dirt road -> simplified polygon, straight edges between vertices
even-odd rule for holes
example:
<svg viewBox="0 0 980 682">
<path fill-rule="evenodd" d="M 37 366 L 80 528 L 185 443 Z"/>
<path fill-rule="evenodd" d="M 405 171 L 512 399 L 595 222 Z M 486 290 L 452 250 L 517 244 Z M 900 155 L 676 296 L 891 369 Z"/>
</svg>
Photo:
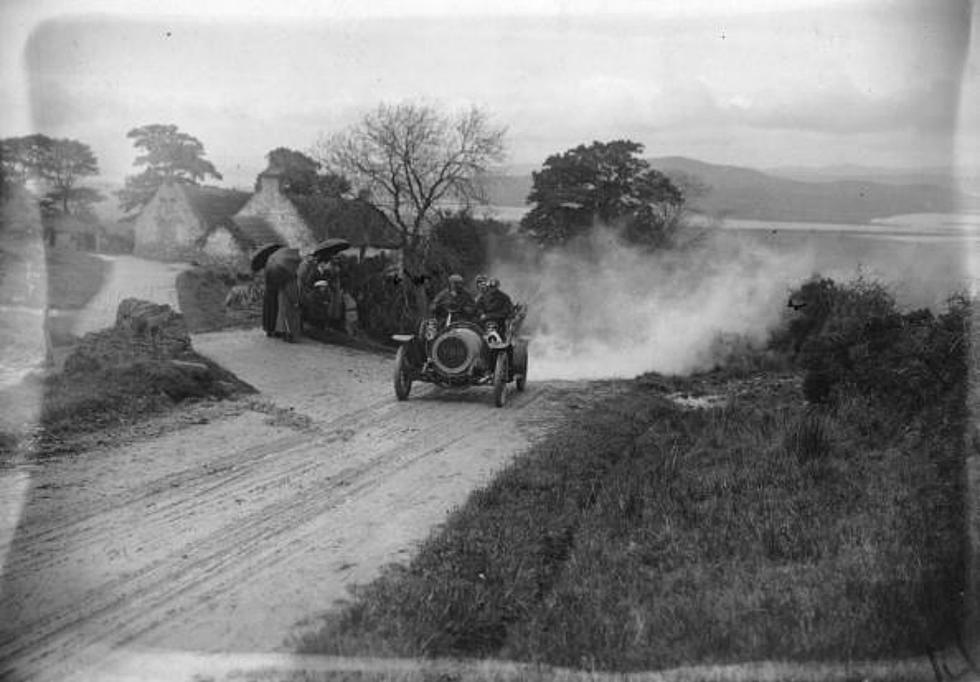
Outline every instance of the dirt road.
<svg viewBox="0 0 980 682">
<path fill-rule="evenodd" d="M 386 562 L 405 560 L 447 512 L 576 407 L 611 387 L 532 382 L 503 409 L 493 408 L 489 388 L 451 391 L 416 385 L 408 402 L 398 403 L 392 394 L 390 358 L 312 342 L 288 345 L 253 330 L 194 336 L 194 346 L 261 390 L 254 401 L 185 411 L 159 427 L 160 436 L 119 445 L 104 445 L 30 469 L 28 489 L 4 567 L 0 605 L 0 671 L 17 679 L 190 679 L 200 670 L 175 667 L 191 653 L 290 651 L 290 639 L 346 593 L 346 585 L 371 579 Z M 150 660 L 162 671 L 160 678 L 148 677 Z"/>
<path fill-rule="evenodd" d="M 133 297 L 157 303 L 167 304 L 178 310 L 178 302 L 175 281 L 176 275 L 189 266 L 181 264 L 162 263 L 124 255 L 99 255 L 110 264 L 106 281 L 96 296 L 80 311 L 73 316 L 72 333 L 78 336 L 110 326 L 114 324 L 119 303 L 126 298 Z"/>
</svg>

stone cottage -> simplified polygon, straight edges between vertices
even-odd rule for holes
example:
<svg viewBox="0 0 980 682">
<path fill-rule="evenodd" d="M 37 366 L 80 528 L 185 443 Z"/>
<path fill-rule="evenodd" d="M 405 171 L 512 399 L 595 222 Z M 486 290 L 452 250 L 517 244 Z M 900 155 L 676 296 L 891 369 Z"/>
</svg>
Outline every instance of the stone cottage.
<svg viewBox="0 0 980 682">
<path fill-rule="evenodd" d="M 337 236 L 352 243 L 351 254 L 362 258 L 385 252 L 398 258 L 401 246 L 399 233 L 377 209 L 360 199 L 295 195 L 282 190 L 282 173 L 273 167 L 259 175 L 257 191 L 253 194 L 211 187 L 200 187 L 177 183 L 163 184 L 137 218 L 134 225 L 134 254 L 153 259 L 225 263 L 244 268 L 252 251 L 265 244 L 278 241 L 309 253 L 320 241 Z"/>
<path fill-rule="evenodd" d="M 248 193 L 212 187 L 200 187 L 177 182 L 164 182 L 136 218 L 133 226 L 134 254 L 141 257 L 171 261 L 197 261 L 209 255 L 218 259 L 237 257 L 239 249 L 231 241 L 211 236 L 216 232 L 230 227 L 231 219 L 249 199 Z M 209 240 L 213 243 L 209 254 L 204 248 Z"/>
<path fill-rule="evenodd" d="M 401 250 L 400 234 L 379 210 L 361 199 L 354 199 L 300 195 L 283 191 L 282 173 L 273 167 L 263 172 L 258 179 L 258 190 L 242 208 L 235 218 L 263 219 L 289 244 L 305 252 L 327 238 L 343 238 L 351 243 L 353 255 L 363 258 L 382 252 L 395 253 Z"/>
</svg>

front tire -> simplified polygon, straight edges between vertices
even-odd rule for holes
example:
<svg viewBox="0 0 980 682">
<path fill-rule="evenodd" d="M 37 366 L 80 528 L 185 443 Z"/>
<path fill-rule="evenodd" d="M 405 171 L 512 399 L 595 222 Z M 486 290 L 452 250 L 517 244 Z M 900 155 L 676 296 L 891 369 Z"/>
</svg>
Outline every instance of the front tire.
<svg viewBox="0 0 980 682">
<path fill-rule="evenodd" d="M 404 345 L 398 348 L 395 359 L 395 367 L 393 380 L 395 395 L 399 401 L 403 401 L 407 400 L 411 389 L 412 381 L 409 370 L 406 347 Z"/>
<path fill-rule="evenodd" d="M 496 359 L 493 383 L 494 393 L 494 399 L 496 407 L 503 407 L 506 401 L 507 384 L 508 376 L 508 361 L 506 352 L 498 352 Z"/>
</svg>

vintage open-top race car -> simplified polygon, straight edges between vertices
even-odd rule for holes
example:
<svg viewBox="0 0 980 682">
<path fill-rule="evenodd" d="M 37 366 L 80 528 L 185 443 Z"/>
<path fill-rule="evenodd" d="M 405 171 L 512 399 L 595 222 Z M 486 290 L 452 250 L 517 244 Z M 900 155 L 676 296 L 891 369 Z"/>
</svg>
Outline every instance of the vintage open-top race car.
<svg viewBox="0 0 980 682">
<path fill-rule="evenodd" d="M 526 313 L 525 306 L 517 305 L 513 315 L 501 325 L 493 321 L 475 322 L 450 316 L 444 324 L 433 318 L 422 320 L 417 334 L 401 334 L 392 336 L 400 345 L 395 358 L 394 388 L 398 400 L 407 400 L 413 381 L 423 381 L 445 387 L 460 387 L 493 384 L 495 405 L 502 407 L 506 400 L 507 384 L 513 380 L 518 391 L 523 391 L 526 385 L 528 366 L 527 339 L 518 335 Z"/>
</svg>

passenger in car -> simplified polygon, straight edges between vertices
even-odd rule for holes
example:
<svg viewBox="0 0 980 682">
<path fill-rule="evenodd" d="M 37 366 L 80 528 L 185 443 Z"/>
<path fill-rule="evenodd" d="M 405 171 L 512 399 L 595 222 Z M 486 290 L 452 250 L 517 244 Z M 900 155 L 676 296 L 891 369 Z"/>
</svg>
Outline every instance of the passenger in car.
<svg viewBox="0 0 980 682">
<path fill-rule="evenodd" d="M 501 334 L 506 335 L 506 324 L 513 312 L 513 303 L 510 297 L 499 288 L 499 280 L 480 276 L 477 280 L 477 286 L 480 290 L 475 306 L 478 318 L 485 327 L 488 322 L 494 322 Z"/>
</svg>

